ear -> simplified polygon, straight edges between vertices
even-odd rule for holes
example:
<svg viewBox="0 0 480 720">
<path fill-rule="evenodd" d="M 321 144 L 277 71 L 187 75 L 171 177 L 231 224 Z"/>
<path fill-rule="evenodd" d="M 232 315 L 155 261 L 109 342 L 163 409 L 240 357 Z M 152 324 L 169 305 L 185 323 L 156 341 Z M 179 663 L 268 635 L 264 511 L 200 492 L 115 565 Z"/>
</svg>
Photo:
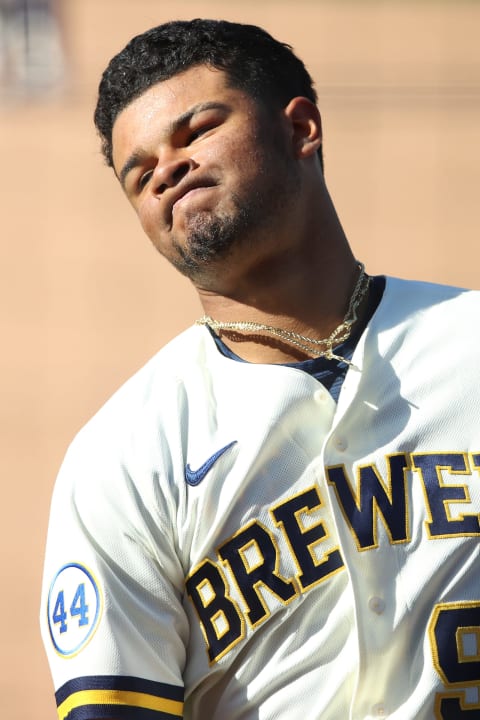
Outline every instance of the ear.
<svg viewBox="0 0 480 720">
<path fill-rule="evenodd" d="M 320 113 L 316 105 L 306 97 L 299 96 L 292 99 L 284 109 L 284 116 L 290 127 L 294 153 L 299 158 L 306 158 L 310 156 L 315 155 L 322 144 L 322 135 L 321 118 Z"/>
</svg>

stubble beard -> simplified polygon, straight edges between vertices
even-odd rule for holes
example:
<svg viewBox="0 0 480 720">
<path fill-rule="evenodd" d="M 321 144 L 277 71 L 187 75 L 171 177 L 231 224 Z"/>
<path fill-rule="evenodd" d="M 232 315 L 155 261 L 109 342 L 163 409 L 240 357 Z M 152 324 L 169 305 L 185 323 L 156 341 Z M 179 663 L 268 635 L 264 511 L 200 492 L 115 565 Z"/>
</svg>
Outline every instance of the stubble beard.
<svg viewBox="0 0 480 720">
<path fill-rule="evenodd" d="M 194 281 L 215 264 L 222 262 L 230 255 L 234 247 L 238 246 L 249 234 L 248 229 L 259 224 L 257 218 L 259 210 L 252 201 L 246 204 L 235 195 L 232 199 L 234 209 L 230 212 L 216 212 L 206 211 L 193 213 L 186 216 L 186 238 L 182 243 L 174 237 L 172 242 L 175 252 L 174 266 L 183 274 Z"/>
<path fill-rule="evenodd" d="M 285 172 L 276 172 L 280 161 L 277 155 L 275 162 L 267 163 L 268 173 L 259 179 L 257 188 L 250 188 L 243 196 L 232 194 L 232 209 L 228 211 L 198 212 L 186 216 L 186 237 L 182 243 L 175 237 L 172 242 L 176 257 L 171 261 L 177 269 L 195 283 L 200 281 L 213 272 L 221 272 L 222 263 L 227 260 L 238 249 L 247 253 L 250 244 L 258 244 L 261 233 L 269 231 L 288 206 L 288 200 L 300 189 L 299 174 L 292 166 L 285 168 Z"/>
</svg>

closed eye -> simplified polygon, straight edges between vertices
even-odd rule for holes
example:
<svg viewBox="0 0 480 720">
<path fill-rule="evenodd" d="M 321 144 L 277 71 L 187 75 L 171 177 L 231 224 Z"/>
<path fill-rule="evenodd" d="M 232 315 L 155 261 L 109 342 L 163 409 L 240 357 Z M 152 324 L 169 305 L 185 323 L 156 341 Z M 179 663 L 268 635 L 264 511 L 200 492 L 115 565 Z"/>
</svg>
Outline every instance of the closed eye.
<svg viewBox="0 0 480 720">
<path fill-rule="evenodd" d="M 153 173 L 153 170 L 148 170 L 147 172 L 143 173 L 139 179 L 138 184 L 138 189 L 141 190 L 143 189 L 150 179 Z"/>
<path fill-rule="evenodd" d="M 216 127 L 217 123 L 208 123 L 196 129 L 189 133 L 187 140 L 187 145 L 189 145 L 200 137 L 204 135 L 208 132 Z"/>
</svg>

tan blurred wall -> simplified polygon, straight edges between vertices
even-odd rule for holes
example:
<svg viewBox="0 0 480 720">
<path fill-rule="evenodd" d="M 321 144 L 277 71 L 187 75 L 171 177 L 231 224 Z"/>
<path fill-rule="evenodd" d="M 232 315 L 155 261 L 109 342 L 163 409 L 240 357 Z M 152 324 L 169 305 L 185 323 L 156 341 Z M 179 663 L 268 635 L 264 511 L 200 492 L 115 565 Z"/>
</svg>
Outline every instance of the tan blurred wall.
<svg viewBox="0 0 480 720">
<path fill-rule="evenodd" d="M 0 672 L 0 717 L 10 720 L 55 720 L 52 686 L 38 635 L 38 601 L 47 514 L 54 477 L 70 439 L 100 404 L 168 339 L 195 319 L 200 306 L 189 286 L 158 258 L 142 235 L 109 170 L 103 168 L 91 122 L 97 82 L 105 63 L 132 35 L 167 19 L 212 16 L 262 24 L 280 39 L 290 42 L 305 60 L 317 82 L 324 125 L 327 180 L 352 245 L 371 273 L 384 272 L 480 288 L 477 241 L 479 220 L 480 144 L 480 7 L 476 2 L 301 0 L 245 0 L 241 2 L 133 0 L 64 0 L 62 6 L 69 49 L 69 91 L 55 99 L 32 102 L 5 102 L 0 106 L 1 292 L 0 456 L 3 498 Z"/>
</svg>

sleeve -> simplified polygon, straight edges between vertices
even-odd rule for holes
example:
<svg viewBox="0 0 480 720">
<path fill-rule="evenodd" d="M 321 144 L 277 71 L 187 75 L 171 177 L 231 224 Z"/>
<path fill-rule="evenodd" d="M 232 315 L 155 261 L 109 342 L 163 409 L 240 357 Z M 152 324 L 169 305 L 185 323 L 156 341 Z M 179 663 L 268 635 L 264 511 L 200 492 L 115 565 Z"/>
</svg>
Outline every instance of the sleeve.
<svg viewBox="0 0 480 720">
<path fill-rule="evenodd" d="M 69 450 L 60 471 L 53 494 L 45 560 L 41 607 L 41 630 L 54 682 L 59 720 L 121 719 L 136 720 L 170 720 L 183 717 L 183 675 L 188 637 L 188 624 L 182 603 L 184 576 L 177 553 L 172 500 L 161 486 L 160 473 L 143 471 L 139 482 L 121 461 L 112 459 L 113 453 L 96 443 L 85 443 L 77 438 Z"/>
</svg>

